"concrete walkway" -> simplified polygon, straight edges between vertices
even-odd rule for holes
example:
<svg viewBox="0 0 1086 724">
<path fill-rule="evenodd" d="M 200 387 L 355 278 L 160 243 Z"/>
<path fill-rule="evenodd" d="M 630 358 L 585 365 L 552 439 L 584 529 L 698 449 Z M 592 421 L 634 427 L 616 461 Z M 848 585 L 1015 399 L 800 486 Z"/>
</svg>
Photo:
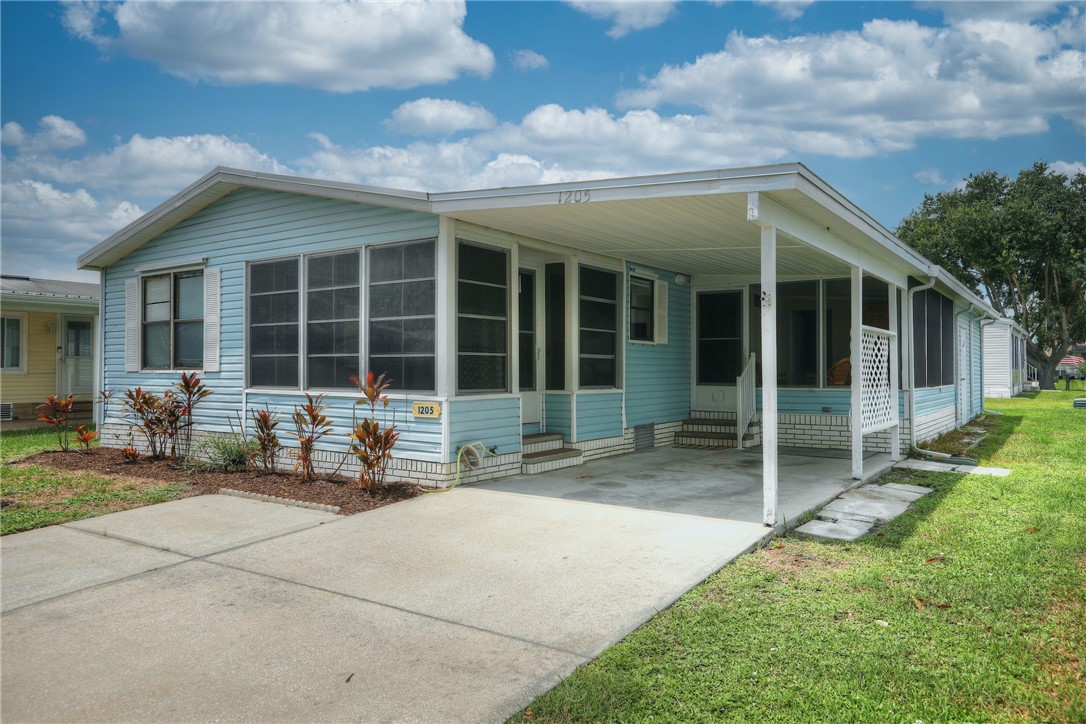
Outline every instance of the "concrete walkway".
<svg viewBox="0 0 1086 724">
<path fill-rule="evenodd" d="M 377 721 L 502 721 L 733 558 L 757 545 L 770 531 L 757 524 L 477 489 L 456 489 L 349 517 L 225 496 L 192 498 L 2 538 L 2 719 L 6 721 Z"/>
</svg>

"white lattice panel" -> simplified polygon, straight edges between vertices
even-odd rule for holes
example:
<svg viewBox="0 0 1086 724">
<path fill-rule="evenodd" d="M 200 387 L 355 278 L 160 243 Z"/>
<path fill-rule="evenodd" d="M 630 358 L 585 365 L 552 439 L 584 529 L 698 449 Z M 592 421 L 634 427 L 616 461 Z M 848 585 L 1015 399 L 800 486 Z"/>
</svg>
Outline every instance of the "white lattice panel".
<svg viewBox="0 0 1086 724">
<path fill-rule="evenodd" d="M 897 424 L 896 400 L 890 382 L 890 345 L 892 334 L 883 330 L 864 328 L 862 333 L 861 426 L 864 434 L 885 429 Z"/>
</svg>

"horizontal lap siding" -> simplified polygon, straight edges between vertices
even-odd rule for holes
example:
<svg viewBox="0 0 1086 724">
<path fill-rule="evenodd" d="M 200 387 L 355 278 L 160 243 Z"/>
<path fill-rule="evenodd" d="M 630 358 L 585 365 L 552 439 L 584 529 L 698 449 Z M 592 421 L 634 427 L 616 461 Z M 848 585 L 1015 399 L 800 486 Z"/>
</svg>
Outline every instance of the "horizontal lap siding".
<svg viewBox="0 0 1086 724">
<path fill-rule="evenodd" d="M 948 408 L 955 408 L 955 386 L 951 386 L 920 388 L 914 391 L 915 407 L 915 413 L 918 418 Z"/>
<path fill-rule="evenodd" d="M 571 407 L 571 395 L 567 393 L 544 393 L 545 432 L 562 434 L 567 442 L 571 440 L 572 432 Z"/>
<path fill-rule="evenodd" d="M 590 394 L 578 393 L 576 397 L 576 442 L 622 436 L 623 432 L 622 419 L 622 392 L 594 393 Z"/>
<path fill-rule="evenodd" d="M 1010 395 L 1011 379 L 1011 338 L 1009 327 L 1003 324 L 996 323 L 985 327 L 983 334 L 983 368 L 985 393 L 987 396 L 1006 397 Z"/>
<path fill-rule="evenodd" d="M 656 270 L 661 280 L 668 280 L 668 340 L 666 344 L 637 344 L 627 341 L 625 351 L 626 426 L 684 420 L 689 414 L 691 390 L 691 293 L 689 285 L 679 285 L 674 282 L 675 272 Z M 626 298 L 627 310 L 629 303 L 629 291 L 627 282 Z M 623 339 L 628 339 L 628 328 L 623 334 Z M 582 439 L 581 432 L 578 427 L 578 438 Z"/>
<path fill-rule="evenodd" d="M 436 237 L 438 217 L 429 214 L 286 193 L 242 189 L 230 194 L 142 247 L 106 270 L 103 291 L 105 303 L 104 335 L 105 388 L 119 391 L 139 385 L 159 392 L 177 381 L 180 373 L 124 372 L 124 281 L 138 277 L 136 268 L 207 256 L 207 267 L 221 269 L 221 300 L 220 371 L 203 376 L 213 394 L 197 408 L 196 423 L 200 429 L 229 432 L 229 420 L 240 410 L 244 376 L 245 262 L 293 254 L 318 252 L 375 243 Z"/>
<path fill-rule="evenodd" d="M 411 402 L 407 400 L 393 400 L 387 409 L 378 409 L 376 419 L 384 426 L 394 424 L 401 435 L 393 451 L 394 457 L 441 463 L 442 419 L 414 418 L 411 413 Z M 294 425 L 291 419 L 295 406 L 306 402 L 303 394 L 250 393 L 246 400 L 248 416 L 247 429 L 249 436 L 254 432 L 251 417 L 252 411 L 268 409 L 279 415 L 281 422 L 276 429 L 279 439 L 285 447 L 298 447 Z M 347 453 L 350 442 L 346 435 L 353 430 L 354 414 L 360 421 L 368 412 L 368 406 L 355 406 L 356 398 L 337 395 L 323 399 L 327 407 L 324 413 L 333 424 L 333 430 L 316 445 L 319 449 Z"/>
<path fill-rule="evenodd" d="M 982 332 L 979 318 L 970 321 L 971 337 L 971 365 L 972 373 L 970 418 L 980 414 L 983 407 L 983 355 Z"/>
<path fill-rule="evenodd" d="M 0 379 L 2 401 L 8 403 L 44 403 L 49 395 L 60 394 L 57 382 L 57 357 L 56 348 L 59 344 L 56 329 L 60 323 L 58 312 L 16 312 L 5 306 L 5 311 L 13 315 L 26 314 L 21 323 L 26 325 L 26 337 L 27 347 L 21 351 L 25 373 L 5 372 Z M 30 419 L 35 419 L 38 413 L 34 413 Z M 51 324 L 55 331 L 48 331 Z"/>
<path fill-rule="evenodd" d="M 481 441 L 486 448 L 496 447 L 498 456 L 521 452 L 522 434 L 520 420 L 520 403 L 519 396 L 453 400 L 447 403 L 450 432 L 449 461 L 454 461 L 460 446 Z"/>
</svg>

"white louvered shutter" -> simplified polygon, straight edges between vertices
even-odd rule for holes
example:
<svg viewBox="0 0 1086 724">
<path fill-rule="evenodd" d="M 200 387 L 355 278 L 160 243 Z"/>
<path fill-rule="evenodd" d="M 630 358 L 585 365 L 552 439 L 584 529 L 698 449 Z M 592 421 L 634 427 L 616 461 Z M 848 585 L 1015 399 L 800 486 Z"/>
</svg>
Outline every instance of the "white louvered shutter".
<svg viewBox="0 0 1086 724">
<path fill-rule="evenodd" d="M 666 344 L 668 340 L 668 303 L 669 285 L 667 281 L 657 280 L 655 283 L 654 296 L 655 300 L 654 319 L 654 341 L 658 344 Z"/>
<path fill-rule="evenodd" d="M 204 356 L 203 371 L 208 372 L 220 372 L 220 290 L 221 274 L 219 268 L 206 268 L 204 272 Z"/>
<path fill-rule="evenodd" d="M 140 308 L 139 279 L 130 279 L 125 281 L 125 337 L 124 368 L 126 372 L 138 372 L 140 368 Z"/>
</svg>

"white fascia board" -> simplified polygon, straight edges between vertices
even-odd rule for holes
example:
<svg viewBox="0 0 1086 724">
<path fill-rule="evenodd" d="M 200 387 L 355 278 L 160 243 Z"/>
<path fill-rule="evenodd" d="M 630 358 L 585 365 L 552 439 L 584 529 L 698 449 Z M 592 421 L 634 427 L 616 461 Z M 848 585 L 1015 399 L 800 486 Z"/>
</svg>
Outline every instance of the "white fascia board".
<svg viewBox="0 0 1086 724">
<path fill-rule="evenodd" d="M 294 193 L 429 213 L 430 205 L 427 194 L 421 192 L 391 189 L 272 174 L 222 167 L 217 168 L 81 255 L 77 261 L 77 268 L 99 270 L 115 262 L 114 253 L 120 253 L 119 258 L 135 250 L 154 237 L 198 212 L 214 201 L 239 188 L 249 188 Z M 193 201 L 210 191 L 214 192 L 202 206 L 187 206 Z M 140 236 L 151 231 L 145 239 Z"/>
<path fill-rule="evenodd" d="M 857 266 L 886 281 L 901 287 L 907 287 L 907 277 L 912 268 L 904 259 L 883 256 L 861 248 L 770 197 L 758 192 L 750 192 L 748 196 L 747 213 L 748 221 L 763 226 L 773 226 L 800 241 L 826 253 L 852 266 Z"/>
<path fill-rule="evenodd" d="M 11 311 L 72 311 L 83 312 L 87 310 L 97 311 L 100 303 L 98 299 L 53 297 L 45 296 L 31 296 L 5 293 L 0 295 L 0 299 L 4 310 Z"/>
<path fill-rule="evenodd" d="M 456 212 L 560 205 L 589 204 L 596 202 L 739 193 L 755 190 L 793 190 L 800 167 L 797 163 L 775 166 L 613 179 L 590 180 L 578 182 L 455 192 L 433 193 L 430 197 L 434 213 L 455 215 Z"/>
</svg>

